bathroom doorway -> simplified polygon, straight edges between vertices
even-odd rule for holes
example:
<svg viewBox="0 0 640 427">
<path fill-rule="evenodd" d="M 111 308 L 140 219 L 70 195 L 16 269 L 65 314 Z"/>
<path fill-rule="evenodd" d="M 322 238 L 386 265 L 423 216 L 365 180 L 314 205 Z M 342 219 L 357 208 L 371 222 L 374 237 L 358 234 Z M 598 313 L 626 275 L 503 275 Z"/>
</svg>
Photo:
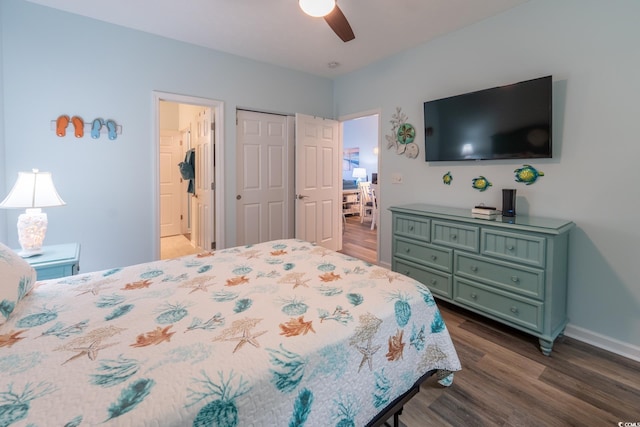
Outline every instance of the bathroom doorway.
<svg viewBox="0 0 640 427">
<path fill-rule="evenodd" d="M 167 94 L 155 94 L 157 119 L 155 128 L 158 154 L 157 180 L 158 198 L 158 230 L 157 251 L 159 259 L 173 258 L 223 247 L 223 195 L 215 187 L 224 188 L 221 165 L 216 165 L 215 158 L 221 156 L 222 147 L 220 119 L 222 107 L 221 103 L 204 99 Z"/>
</svg>

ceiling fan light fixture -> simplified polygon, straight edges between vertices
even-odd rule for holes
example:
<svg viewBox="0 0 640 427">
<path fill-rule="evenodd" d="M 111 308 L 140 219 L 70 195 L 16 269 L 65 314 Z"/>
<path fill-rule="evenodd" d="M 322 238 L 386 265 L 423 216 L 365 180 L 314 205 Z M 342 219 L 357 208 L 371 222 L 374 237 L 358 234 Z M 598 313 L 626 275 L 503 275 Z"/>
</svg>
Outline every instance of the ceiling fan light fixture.
<svg viewBox="0 0 640 427">
<path fill-rule="evenodd" d="M 336 0 L 299 0 L 299 5 L 302 10 L 307 14 L 313 17 L 323 17 L 329 14 L 334 8 L 336 4 Z"/>
</svg>

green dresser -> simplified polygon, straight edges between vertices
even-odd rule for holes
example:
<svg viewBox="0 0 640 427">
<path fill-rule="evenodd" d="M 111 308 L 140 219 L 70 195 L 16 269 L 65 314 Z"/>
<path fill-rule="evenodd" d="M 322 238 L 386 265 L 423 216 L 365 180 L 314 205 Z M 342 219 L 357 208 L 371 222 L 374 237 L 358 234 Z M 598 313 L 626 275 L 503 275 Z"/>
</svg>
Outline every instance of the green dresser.
<svg viewBox="0 0 640 427">
<path fill-rule="evenodd" d="M 452 208 L 422 204 L 391 207 L 393 231 L 392 252 L 392 269 L 414 278 L 429 287 L 434 296 L 460 306 L 538 337 L 542 353 L 549 356 L 554 341 L 563 331 L 568 321 L 566 313 L 567 297 L 567 266 L 569 233 L 575 224 L 570 221 L 526 216 L 500 217 L 495 220 L 477 219 L 472 217 L 470 209 Z"/>
</svg>

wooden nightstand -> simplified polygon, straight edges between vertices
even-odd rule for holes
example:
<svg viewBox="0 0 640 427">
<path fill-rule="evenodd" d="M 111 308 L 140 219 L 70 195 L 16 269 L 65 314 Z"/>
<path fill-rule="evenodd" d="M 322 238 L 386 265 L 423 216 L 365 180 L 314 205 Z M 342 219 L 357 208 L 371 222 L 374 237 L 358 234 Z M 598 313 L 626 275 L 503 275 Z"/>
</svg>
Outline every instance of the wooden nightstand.
<svg viewBox="0 0 640 427">
<path fill-rule="evenodd" d="M 23 258 L 37 271 L 37 280 L 43 280 L 59 278 L 74 275 L 78 273 L 79 269 L 80 245 L 75 242 L 70 244 L 52 245 L 43 247 L 43 254 L 27 258 Z"/>
</svg>

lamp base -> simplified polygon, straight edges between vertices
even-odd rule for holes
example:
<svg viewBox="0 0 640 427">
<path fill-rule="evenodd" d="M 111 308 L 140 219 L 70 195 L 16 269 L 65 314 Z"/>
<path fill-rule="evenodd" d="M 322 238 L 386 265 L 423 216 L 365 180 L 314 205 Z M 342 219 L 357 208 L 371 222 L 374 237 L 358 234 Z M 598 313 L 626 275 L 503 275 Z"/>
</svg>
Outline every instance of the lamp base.
<svg viewBox="0 0 640 427">
<path fill-rule="evenodd" d="M 19 241 L 22 249 L 20 254 L 23 258 L 37 255 L 42 253 L 42 248 L 48 222 L 46 213 L 42 212 L 40 208 L 31 208 L 19 216 L 17 225 Z"/>
<path fill-rule="evenodd" d="M 44 253 L 42 249 L 39 249 L 35 250 L 22 250 L 17 252 L 18 255 L 23 258 L 29 258 L 35 256 L 41 255 Z"/>
</svg>

